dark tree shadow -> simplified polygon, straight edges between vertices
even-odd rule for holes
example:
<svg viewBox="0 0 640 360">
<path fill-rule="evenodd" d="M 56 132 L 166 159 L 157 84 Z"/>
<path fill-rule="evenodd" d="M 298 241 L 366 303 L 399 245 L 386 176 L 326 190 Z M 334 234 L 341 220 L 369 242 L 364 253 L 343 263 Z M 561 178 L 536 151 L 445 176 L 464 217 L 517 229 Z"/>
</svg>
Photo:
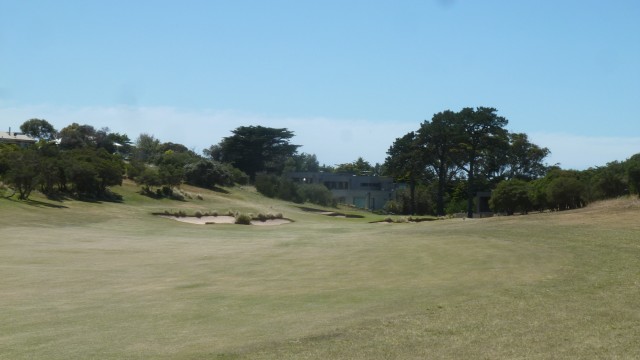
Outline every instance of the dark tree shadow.
<svg viewBox="0 0 640 360">
<path fill-rule="evenodd" d="M 22 203 L 31 206 L 37 207 L 58 208 L 67 208 L 69 207 L 59 204 L 57 204 L 49 203 L 37 200 L 30 199 L 24 200 L 20 200 L 12 198 L 5 198 L 9 201 L 11 201 L 17 203 Z"/>
<path fill-rule="evenodd" d="M 230 192 L 228 190 L 218 187 L 215 186 L 210 189 L 213 191 L 219 193 L 226 194 L 230 194 Z"/>
</svg>

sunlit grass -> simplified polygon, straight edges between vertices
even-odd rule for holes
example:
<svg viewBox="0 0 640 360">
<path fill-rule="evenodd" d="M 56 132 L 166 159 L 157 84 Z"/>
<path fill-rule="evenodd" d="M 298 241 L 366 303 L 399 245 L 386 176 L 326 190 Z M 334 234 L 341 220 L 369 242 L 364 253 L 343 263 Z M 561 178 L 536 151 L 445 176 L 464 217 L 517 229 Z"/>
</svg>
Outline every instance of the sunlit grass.
<svg viewBox="0 0 640 360">
<path fill-rule="evenodd" d="M 310 213 L 290 204 L 266 199 L 249 189 L 222 194 L 197 189 L 204 199 L 185 202 L 149 199 L 135 193 L 132 184 L 115 190 L 125 195 L 124 203 L 97 204 L 68 201 L 58 203 L 39 198 L 30 204 L 0 200 L 0 359 L 130 358 L 363 359 L 484 358 L 639 358 L 640 318 L 638 303 L 640 291 L 640 207 L 631 200 L 619 204 L 601 205 L 574 212 L 473 220 L 452 220 L 396 224 L 369 224 L 384 217 L 365 213 L 363 219 L 342 219 Z M 296 222 L 281 226 L 191 225 L 151 216 L 166 209 L 260 212 L 280 212 Z"/>
</svg>

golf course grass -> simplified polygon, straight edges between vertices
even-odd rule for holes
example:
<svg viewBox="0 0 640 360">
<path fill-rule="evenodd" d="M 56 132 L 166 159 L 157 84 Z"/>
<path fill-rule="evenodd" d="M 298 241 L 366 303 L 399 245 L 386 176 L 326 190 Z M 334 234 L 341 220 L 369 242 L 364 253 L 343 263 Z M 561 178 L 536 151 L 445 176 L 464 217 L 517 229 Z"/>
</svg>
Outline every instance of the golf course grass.
<svg viewBox="0 0 640 360">
<path fill-rule="evenodd" d="M 297 205 L 264 198 L 249 187 L 217 192 L 183 186 L 184 190 L 201 196 L 183 201 L 150 199 L 139 194 L 134 184 L 128 182 L 112 190 L 124 197 L 121 203 L 48 200 L 35 194 L 30 202 L 0 199 L 0 359 L 640 359 L 640 200 L 629 198 L 597 203 L 581 210 L 484 219 L 453 219 L 412 223 L 375 223 L 385 217 L 343 208 L 338 211 L 363 216 L 339 218 L 305 210 Z M 294 222 L 275 226 L 252 226 L 228 224 L 193 225 L 151 214 L 178 211 L 203 212 L 279 213 Z"/>
</svg>

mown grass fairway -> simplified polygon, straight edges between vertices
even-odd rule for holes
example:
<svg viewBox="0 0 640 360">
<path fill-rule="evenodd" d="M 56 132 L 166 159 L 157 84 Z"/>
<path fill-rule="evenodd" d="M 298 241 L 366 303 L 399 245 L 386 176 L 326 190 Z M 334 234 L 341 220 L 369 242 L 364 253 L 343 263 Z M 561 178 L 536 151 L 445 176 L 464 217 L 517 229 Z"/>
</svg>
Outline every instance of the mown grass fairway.
<svg viewBox="0 0 640 360">
<path fill-rule="evenodd" d="M 114 190 L 124 195 L 124 203 L 53 202 L 38 198 L 29 204 L 0 199 L 0 358 L 7 359 L 393 359 L 455 358 L 460 359 L 613 358 L 640 359 L 640 202 L 630 199 L 608 202 L 575 212 L 471 220 L 451 220 L 404 224 L 370 224 L 376 217 L 369 215 L 363 219 L 339 219 L 307 212 L 285 203 L 264 199 L 253 192 L 234 190 L 229 195 L 202 191 L 205 199 L 185 202 L 147 199 L 136 194 L 132 184 Z M 203 209 L 281 212 L 296 223 L 269 227 L 230 225 L 192 225 L 151 216 L 151 212 L 175 209 Z"/>
</svg>

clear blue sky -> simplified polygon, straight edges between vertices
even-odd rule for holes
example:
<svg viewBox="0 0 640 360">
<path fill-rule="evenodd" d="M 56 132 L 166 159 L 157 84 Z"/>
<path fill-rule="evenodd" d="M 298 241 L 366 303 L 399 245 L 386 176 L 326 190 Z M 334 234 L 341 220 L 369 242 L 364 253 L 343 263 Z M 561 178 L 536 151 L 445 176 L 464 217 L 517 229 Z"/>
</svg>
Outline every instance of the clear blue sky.
<svg viewBox="0 0 640 360">
<path fill-rule="evenodd" d="M 142 1 L 40 1 L 0 0 L 0 126 L 16 128 L 29 118 L 44 118 L 59 128 L 78 121 L 136 137 L 142 132 L 153 134 L 162 141 L 180 142 L 199 151 L 218 142 L 238 125 L 259 125 L 288 128 L 297 134 L 293 142 L 304 145 L 301 151 L 316 154 L 321 163 L 332 164 L 352 161 L 361 156 L 372 163 L 383 162 L 390 143 L 439 111 L 481 106 L 494 107 L 509 120 L 509 131 L 528 133 L 533 141 L 552 150 L 549 162 L 580 169 L 626 159 L 640 150 L 640 2 L 631 0 L 501 1 L 484 0 L 360 1 L 257 1 Z"/>
</svg>

